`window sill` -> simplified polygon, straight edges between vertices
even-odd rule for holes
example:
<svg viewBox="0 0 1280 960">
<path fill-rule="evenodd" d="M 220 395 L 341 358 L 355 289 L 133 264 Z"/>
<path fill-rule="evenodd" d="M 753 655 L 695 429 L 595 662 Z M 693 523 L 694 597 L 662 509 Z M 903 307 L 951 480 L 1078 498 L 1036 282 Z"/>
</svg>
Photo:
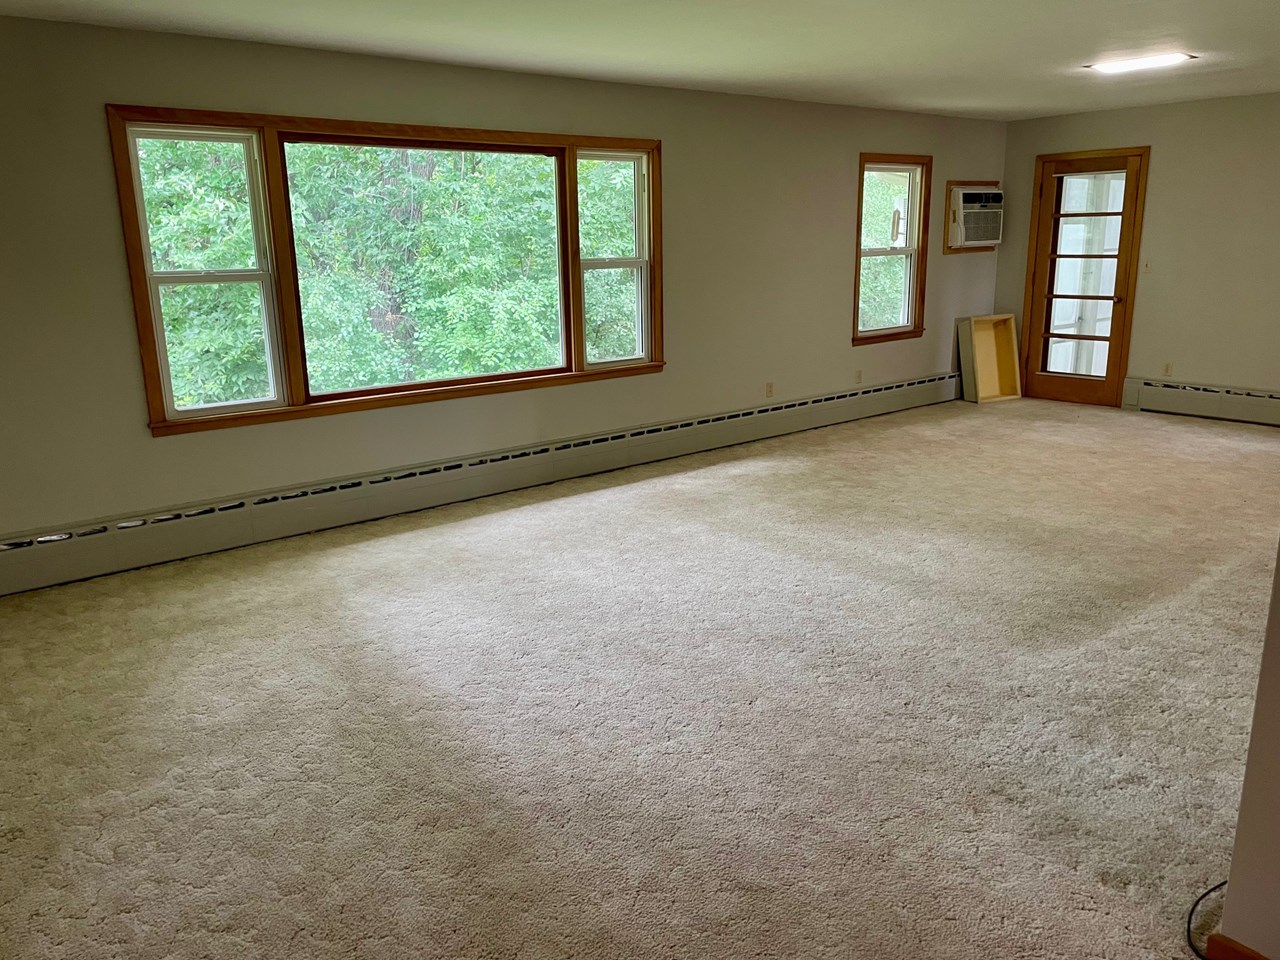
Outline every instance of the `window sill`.
<svg viewBox="0 0 1280 960">
<path fill-rule="evenodd" d="M 921 326 L 907 329 L 890 330 L 883 333 L 855 333 L 852 340 L 853 346 L 866 345 L 878 343 L 917 338 L 922 337 L 925 331 Z"/>
<path fill-rule="evenodd" d="M 665 364 L 660 360 L 582 371 L 559 371 L 493 382 L 427 386 L 417 389 L 377 395 L 331 399 L 317 398 L 306 404 L 153 422 L 149 425 L 153 436 L 158 437 L 234 427 L 442 400 L 476 396 L 661 372 Z"/>
</svg>

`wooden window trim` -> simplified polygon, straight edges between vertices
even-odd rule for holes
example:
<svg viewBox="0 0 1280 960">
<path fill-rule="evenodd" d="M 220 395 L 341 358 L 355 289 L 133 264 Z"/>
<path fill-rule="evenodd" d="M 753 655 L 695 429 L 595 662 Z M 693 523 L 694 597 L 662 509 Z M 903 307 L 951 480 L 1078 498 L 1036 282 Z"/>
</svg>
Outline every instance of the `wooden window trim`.
<svg viewBox="0 0 1280 960">
<path fill-rule="evenodd" d="M 924 318 L 933 156 L 879 153 L 860 153 L 857 179 L 858 191 L 855 240 L 856 248 L 855 263 L 852 342 L 854 346 L 874 344 L 922 337 L 925 331 Z M 863 190 L 866 166 L 879 164 L 917 165 L 921 167 L 920 218 L 916 257 L 915 286 L 913 293 L 913 322 L 911 327 L 894 329 L 881 333 L 860 331 L 858 321 L 862 255 Z"/>
<path fill-rule="evenodd" d="M 478 383 L 415 385 L 416 389 L 368 396 L 341 395 L 335 398 L 325 395 L 306 404 L 267 408 L 230 415 L 223 414 L 151 423 L 152 436 L 165 436 L 216 429 L 227 426 L 266 423 L 441 400 L 496 394 L 556 385 L 579 383 L 661 372 L 664 367 L 662 360 L 580 371 L 508 375 L 506 379 Z"/>
<path fill-rule="evenodd" d="M 161 436 L 425 402 L 656 373 L 664 368 L 662 327 L 661 144 L 658 140 L 483 130 L 261 114 L 108 104 L 106 110 L 136 321 L 151 433 Z M 493 150 L 543 154 L 556 160 L 557 176 L 561 288 L 564 292 L 565 362 L 555 368 L 452 380 L 352 390 L 337 394 L 312 394 L 308 389 L 301 312 L 284 155 L 287 142 L 313 142 Z M 267 408 L 171 418 L 167 415 L 161 362 L 155 328 L 128 131 L 129 124 L 143 124 L 248 129 L 258 134 L 262 155 L 265 215 L 272 258 L 284 404 Z M 585 324 L 578 242 L 576 153 L 578 149 L 637 153 L 646 156 L 648 239 L 648 349 L 645 358 L 602 365 L 587 365 L 584 346 Z"/>
</svg>

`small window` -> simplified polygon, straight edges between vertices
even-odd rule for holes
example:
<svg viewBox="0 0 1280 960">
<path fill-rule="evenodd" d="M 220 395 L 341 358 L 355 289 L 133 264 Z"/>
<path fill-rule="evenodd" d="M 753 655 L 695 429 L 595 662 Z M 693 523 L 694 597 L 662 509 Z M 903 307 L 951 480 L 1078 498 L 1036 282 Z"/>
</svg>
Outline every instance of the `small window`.
<svg viewBox="0 0 1280 960">
<path fill-rule="evenodd" d="M 119 187 L 152 432 L 157 435 L 661 371 L 659 141 L 430 127 L 109 105 L 107 111 Z"/>
<path fill-rule="evenodd" d="M 859 240 L 855 285 L 856 310 L 854 344 L 922 336 L 923 329 L 929 200 L 932 157 L 865 154 L 860 159 Z"/>
<path fill-rule="evenodd" d="M 154 129 L 138 126 L 130 130 L 134 174 L 141 211 L 146 282 L 150 297 L 150 322 L 156 342 L 166 414 L 174 419 L 273 406 L 282 402 L 274 317 L 273 286 L 257 160 L 259 140 L 252 131 Z"/>
<path fill-rule="evenodd" d="M 645 200 L 645 169 L 643 156 L 596 154 L 578 152 L 580 248 L 584 302 L 586 362 L 593 365 L 630 361 L 644 357 L 647 329 L 649 269 L 644 218 Z"/>
</svg>

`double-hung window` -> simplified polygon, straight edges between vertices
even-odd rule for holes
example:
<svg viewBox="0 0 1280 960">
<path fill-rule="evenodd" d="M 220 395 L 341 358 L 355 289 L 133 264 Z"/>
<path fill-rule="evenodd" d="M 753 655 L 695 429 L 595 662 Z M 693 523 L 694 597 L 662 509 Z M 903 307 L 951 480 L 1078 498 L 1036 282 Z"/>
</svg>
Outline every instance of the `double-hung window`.
<svg viewBox="0 0 1280 960">
<path fill-rule="evenodd" d="M 496 132 L 114 106 L 108 108 L 153 433 L 163 434 L 656 371 L 662 367 L 658 164 L 657 141 Z"/>
<path fill-rule="evenodd" d="M 155 343 L 163 348 L 154 352 L 166 408 L 176 417 L 193 415 L 207 408 L 243 411 L 273 406 L 281 400 L 282 381 L 268 228 L 265 221 L 258 138 L 251 130 L 151 127 L 139 125 L 129 129 L 129 145 L 141 189 L 137 195 L 141 250 Z"/>
<path fill-rule="evenodd" d="M 929 202 L 932 158 L 927 156 L 872 154 L 861 154 L 859 172 L 859 245 L 855 281 L 856 312 L 853 339 L 855 344 L 916 337 L 923 334 Z"/>
<path fill-rule="evenodd" d="M 642 156 L 578 151 L 578 197 L 581 271 L 584 298 L 585 352 L 589 364 L 612 364 L 632 362 L 643 356 L 650 329 L 646 292 L 650 283 L 649 272 L 646 169 Z"/>
</svg>

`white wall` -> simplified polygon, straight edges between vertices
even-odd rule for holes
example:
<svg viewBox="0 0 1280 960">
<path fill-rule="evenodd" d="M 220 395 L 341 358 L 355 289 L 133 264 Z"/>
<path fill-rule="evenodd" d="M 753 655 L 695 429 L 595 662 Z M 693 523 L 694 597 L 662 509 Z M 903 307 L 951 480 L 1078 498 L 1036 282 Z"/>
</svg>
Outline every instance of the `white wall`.
<svg viewBox="0 0 1280 960">
<path fill-rule="evenodd" d="M 1035 156 L 1046 153 L 1150 145 L 1151 157 L 1128 375 L 1164 379 L 1164 364 L 1172 364 L 1172 381 L 1280 390 L 1280 253 L 1274 236 L 1280 221 L 1280 183 L 1275 159 L 1280 153 L 1280 93 L 1083 114 L 1010 123 L 1004 177 L 1008 218 L 1000 254 L 996 310 L 1022 315 Z M 1269 957 L 1280 958 L 1280 767 L 1280 573 L 1278 568 L 1222 933 Z"/>
<path fill-rule="evenodd" d="M 997 310 L 1022 315 L 1028 230 L 1036 154 L 1147 145 L 1152 147 L 1141 255 L 1148 268 L 1138 275 L 1128 375 L 1161 378 L 1165 363 L 1172 364 L 1173 381 L 1277 390 L 1280 386 L 1280 276 L 1275 238 L 1280 210 L 1280 183 L 1275 159 L 1280 153 L 1280 95 L 1262 95 L 1056 117 L 1009 124 L 1004 180 L 1007 196 L 1006 241 L 1000 250 Z"/>
<path fill-rule="evenodd" d="M 941 257 L 944 181 L 998 178 L 1003 165 L 1004 124 L 520 75 L 255 44 L 0 18 L 0 66 L 6 146 L 0 152 L 0 182 L 7 186 L 0 243 L 3 295 L 0 417 L 0 534 L 629 425 L 760 404 L 768 380 L 783 399 L 850 388 L 859 367 L 865 384 L 891 382 L 953 369 L 953 317 L 990 311 L 994 301 L 995 256 Z M 432 124 L 658 138 L 663 141 L 666 371 L 655 375 L 154 439 L 149 432 L 103 108 L 106 101 Z M 853 349 L 850 345 L 857 157 L 860 150 L 934 154 L 935 184 L 925 338 Z"/>
<path fill-rule="evenodd" d="M 1222 923 L 1222 933 L 1269 958 L 1280 958 L 1280 851 L 1280 562 L 1279 558 L 1264 651 L 1233 857 Z"/>
</svg>

